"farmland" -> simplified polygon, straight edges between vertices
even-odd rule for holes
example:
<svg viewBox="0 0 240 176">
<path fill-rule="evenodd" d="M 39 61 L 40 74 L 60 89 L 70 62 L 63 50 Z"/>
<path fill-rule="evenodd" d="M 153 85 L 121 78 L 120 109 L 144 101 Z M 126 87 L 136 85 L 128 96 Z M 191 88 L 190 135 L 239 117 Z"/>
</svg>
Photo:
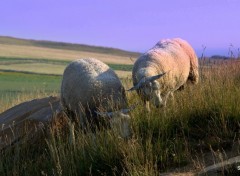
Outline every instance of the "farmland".
<svg viewBox="0 0 240 176">
<path fill-rule="evenodd" d="M 233 60 L 210 62 L 204 59 L 200 61 L 200 83 L 195 86 L 187 86 L 185 90 L 176 92 L 174 100 L 170 100 L 167 107 L 163 110 L 152 107 L 152 111 L 147 113 L 135 92 L 128 92 L 127 97 L 130 104 L 140 103 L 131 114 L 133 137 L 127 141 L 118 137 L 109 130 L 102 129 L 94 134 L 72 129 L 71 124 L 65 129 L 49 136 L 44 136 L 36 144 L 30 145 L 26 142 L 11 148 L 0 153 L 0 175 L 46 175 L 156 175 L 170 171 L 193 174 L 208 165 L 239 154 L 239 148 L 240 92 L 240 63 L 238 59 Z M 0 112 L 22 102 L 51 95 L 59 95 L 61 80 L 61 75 L 64 68 L 74 57 L 70 57 L 72 52 L 80 54 L 74 49 L 70 50 L 65 48 L 40 46 L 30 45 L 28 41 L 15 41 L 15 43 L 5 39 L 1 46 L 0 71 Z M 135 56 L 131 59 L 122 53 L 116 54 L 114 49 L 110 55 L 103 51 L 84 51 L 80 53 L 90 53 L 96 56 L 107 56 L 98 58 L 105 62 L 117 72 L 122 74 L 121 79 L 127 89 L 132 84 L 125 74 L 130 72 Z M 53 53 L 61 50 L 61 55 Z"/>
<path fill-rule="evenodd" d="M 62 75 L 63 71 L 67 64 L 73 60 L 92 57 L 100 60 L 106 63 L 118 73 L 120 77 L 126 77 L 130 75 L 131 68 L 134 61 L 140 53 L 129 52 L 111 48 L 98 47 L 86 46 L 88 45 L 71 44 L 59 42 L 40 41 L 19 39 L 8 37 L 0 37 L 0 70 L 6 71 L 12 71 L 25 72 L 56 75 Z"/>
<path fill-rule="evenodd" d="M 36 91 L 44 92 L 47 94 L 54 92 L 58 93 L 60 88 L 61 78 L 65 67 L 73 60 L 89 57 L 96 58 L 108 64 L 111 68 L 115 70 L 119 77 L 130 77 L 131 73 L 132 65 L 139 53 L 129 52 L 111 48 L 98 47 L 94 47 L 83 45 L 62 43 L 60 42 L 39 41 L 18 39 L 9 37 L 0 37 L 0 85 L 0 92 L 1 102 L 2 106 L 6 107 L 6 103 L 2 103 L 3 98 L 6 102 L 6 96 L 9 103 L 22 94 L 29 94 Z"/>
</svg>

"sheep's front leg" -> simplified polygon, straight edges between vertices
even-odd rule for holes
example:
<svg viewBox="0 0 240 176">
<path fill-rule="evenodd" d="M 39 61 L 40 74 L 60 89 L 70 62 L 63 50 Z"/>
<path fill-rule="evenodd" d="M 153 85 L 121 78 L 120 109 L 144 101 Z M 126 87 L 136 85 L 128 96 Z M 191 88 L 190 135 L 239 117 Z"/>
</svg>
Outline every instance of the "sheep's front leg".
<svg viewBox="0 0 240 176">
<path fill-rule="evenodd" d="M 173 93 L 174 92 L 170 92 L 171 101 L 173 106 L 175 106 L 175 99 Z"/>
<path fill-rule="evenodd" d="M 173 102 L 174 102 L 175 99 L 174 98 L 173 92 L 170 92 L 170 95 Z"/>
<path fill-rule="evenodd" d="M 144 100 L 144 104 L 147 111 L 148 112 L 150 112 L 150 106 L 149 101 Z"/>
<path fill-rule="evenodd" d="M 163 100 L 162 107 L 166 107 L 166 105 L 169 95 L 171 95 L 172 99 L 173 97 L 174 99 L 173 94 L 172 92 L 168 92 L 164 97 L 163 95 Z"/>
</svg>

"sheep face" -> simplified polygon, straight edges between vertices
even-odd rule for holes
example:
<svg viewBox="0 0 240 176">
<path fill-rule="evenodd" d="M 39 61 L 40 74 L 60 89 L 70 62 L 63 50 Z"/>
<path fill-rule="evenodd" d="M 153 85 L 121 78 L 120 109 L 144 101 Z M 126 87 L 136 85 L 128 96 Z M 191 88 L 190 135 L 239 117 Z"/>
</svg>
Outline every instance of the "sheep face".
<svg viewBox="0 0 240 176">
<path fill-rule="evenodd" d="M 161 107 L 164 106 L 164 103 L 161 97 L 161 87 L 158 81 L 157 80 L 166 74 L 166 72 L 164 73 L 152 76 L 147 77 L 143 77 L 135 86 L 128 90 L 129 91 L 137 90 L 137 91 L 142 97 L 142 98 L 145 102 L 148 101 L 149 101 L 157 107 Z M 150 110 L 148 106 L 147 108 L 149 110 Z"/>
<path fill-rule="evenodd" d="M 161 96 L 160 85 L 158 81 L 154 80 L 154 81 L 146 83 L 141 89 L 140 87 L 140 93 L 141 91 L 143 95 L 145 100 L 147 100 L 151 102 L 154 106 L 159 107 L 163 105 L 163 102 Z"/>
<path fill-rule="evenodd" d="M 131 137 L 131 118 L 128 114 L 131 110 L 135 108 L 135 106 L 133 106 L 128 109 L 121 109 L 120 111 L 108 112 L 100 112 L 96 111 L 96 113 L 100 116 L 104 118 L 108 118 L 109 120 L 110 127 L 115 133 L 119 135 L 123 138 L 127 139 L 127 138 Z"/>
<path fill-rule="evenodd" d="M 131 132 L 130 121 L 131 119 L 129 115 L 121 112 L 115 112 L 111 117 L 110 119 L 110 123 L 111 129 L 121 136 L 121 137 L 126 139 L 130 137 L 131 137 Z"/>
</svg>

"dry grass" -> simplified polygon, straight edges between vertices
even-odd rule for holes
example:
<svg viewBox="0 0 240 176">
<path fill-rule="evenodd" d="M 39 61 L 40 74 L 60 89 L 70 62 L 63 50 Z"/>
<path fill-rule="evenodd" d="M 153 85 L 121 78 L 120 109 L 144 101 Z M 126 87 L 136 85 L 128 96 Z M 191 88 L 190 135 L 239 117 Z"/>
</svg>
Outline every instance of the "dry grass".
<svg viewBox="0 0 240 176">
<path fill-rule="evenodd" d="M 132 60 L 128 57 L 118 56 L 110 54 L 104 54 L 87 52 L 70 50 L 56 49 L 40 47 L 30 46 L 12 45 L 0 44 L 0 56 L 7 57 L 28 58 L 48 59 L 52 59 L 70 61 L 82 58 L 95 58 L 100 60 L 106 63 L 121 64 L 133 64 L 133 61 L 137 58 L 132 58 Z"/>
</svg>

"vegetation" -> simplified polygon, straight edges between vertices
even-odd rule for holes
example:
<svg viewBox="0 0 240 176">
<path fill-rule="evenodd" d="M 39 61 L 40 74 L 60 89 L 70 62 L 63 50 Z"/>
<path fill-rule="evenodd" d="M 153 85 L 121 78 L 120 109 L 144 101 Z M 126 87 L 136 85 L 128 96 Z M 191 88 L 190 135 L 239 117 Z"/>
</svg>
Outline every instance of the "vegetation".
<svg viewBox="0 0 240 176">
<path fill-rule="evenodd" d="M 63 127 L 56 131 L 52 130 L 50 135 L 43 135 L 41 139 L 30 146 L 27 141 L 0 152 L 0 175 L 94 175 L 158 175 L 173 168 L 185 166 L 192 163 L 191 168 L 200 169 L 204 164 L 202 160 L 205 152 L 211 152 L 212 156 L 220 160 L 224 159 L 232 149 L 233 145 L 237 144 L 239 152 L 240 88 L 240 62 L 236 60 L 221 61 L 217 63 L 211 63 L 211 66 L 206 65 L 207 61 L 201 60 L 201 65 L 200 72 L 201 80 L 199 84 L 195 86 L 189 86 L 183 91 L 176 92 L 174 100 L 169 100 L 167 108 L 163 109 L 157 109 L 153 107 L 150 113 L 146 113 L 141 103 L 131 114 L 133 135 L 131 139 L 125 140 L 119 137 L 110 130 L 102 129 L 94 133 L 84 133 L 76 128 L 72 123 L 68 123 Z M 42 97 L 52 94 L 58 94 L 60 80 L 61 78 L 57 76 L 53 76 L 10 73 L 4 73 L 0 76 L 1 88 L 1 104 L 8 104 L 4 107 L 0 106 L 0 112 L 11 106 L 17 102 L 21 102 L 29 99 L 30 97 Z M 21 95 L 18 98 L 9 96 L 8 90 L 20 88 L 17 82 L 12 83 L 12 80 L 18 80 L 23 84 L 27 84 L 31 87 L 31 81 L 34 82 L 33 89 L 29 88 L 31 92 L 30 96 L 28 91 L 21 91 Z M 131 92 L 127 94 L 128 98 L 130 104 L 141 102 L 136 94 Z M 125 87 L 131 86 L 131 81 L 127 79 L 123 79 Z M 3 81 L 10 87 L 2 88 L 2 81 Z M 43 80 L 47 83 L 46 87 L 41 87 Z M 10 98 L 12 103 L 8 103 Z M 38 87 L 35 89 L 34 84 Z"/>
<path fill-rule="evenodd" d="M 31 58 L 27 58 L 7 57 L 1 57 L 0 55 L 0 71 L 12 71 L 24 73 L 28 73 L 54 75 L 62 75 L 65 68 L 70 62 L 71 61 L 56 59 L 47 59 Z M 121 77 L 125 77 L 130 74 L 132 69 L 133 65 L 118 64 L 108 63 L 109 67 L 116 71 L 119 75 Z M 120 74 L 121 71 L 125 72 L 125 74 Z"/>
<path fill-rule="evenodd" d="M 61 76 L 46 75 L 36 74 L 30 74 L 15 72 L 0 72 L 0 108 L 0 113 L 8 108 L 13 106 L 21 102 L 35 98 L 59 93 L 59 89 L 61 82 Z"/>
<path fill-rule="evenodd" d="M 92 46 L 80 44 L 66 43 L 62 42 L 58 42 L 38 40 L 19 39 L 19 38 L 8 37 L 0 36 L 0 44 L 15 45 L 32 46 L 50 48 L 67 50 L 80 51 L 84 51 L 86 52 L 108 54 L 120 56 L 131 57 L 138 57 L 140 54 L 141 53 L 126 51 L 114 48 L 101 47 L 97 46 Z"/>
<path fill-rule="evenodd" d="M 133 137 L 127 140 L 118 137 L 111 129 L 101 129 L 95 133 L 84 133 L 76 127 L 69 121 L 58 126 L 49 127 L 42 135 L 28 141 L 24 141 L 6 149 L 0 151 L 0 175 L 130 175 L 157 175 L 175 168 L 182 168 L 186 166 L 192 169 L 201 169 L 208 162 L 204 159 L 209 152 L 212 159 L 217 162 L 222 160 L 226 157 L 239 154 L 239 145 L 240 95 L 240 64 L 239 60 L 219 58 L 221 59 L 200 59 L 200 83 L 195 86 L 187 86 L 184 91 L 175 92 L 175 99 L 169 101 L 166 109 L 157 109 L 153 106 L 151 112 L 147 113 L 135 92 L 127 92 L 129 104 L 141 103 L 131 114 Z M 106 63 L 119 74 L 123 72 L 122 80 L 126 88 L 131 87 L 132 83 L 126 76 L 126 71 L 129 75 L 132 68 L 132 63 L 139 53 L 132 53 L 113 49 L 55 42 L 27 40 L 5 37 L 0 37 L 0 113 L 15 105 L 32 99 L 55 95 L 59 95 L 61 80 L 61 75 L 66 65 L 73 59 L 87 57 L 95 57 Z M 233 148 L 237 148 L 236 153 L 232 154 Z M 134 57 L 132 61 L 129 57 Z"/>
<path fill-rule="evenodd" d="M 25 73 L 30 74 L 39 75 L 39 74 L 43 75 L 60 76 L 62 75 L 65 68 L 70 62 L 70 61 L 61 60 L 53 59 L 47 59 L 27 58 L 6 57 L 0 57 L 0 71 L 5 72 Z M 131 74 L 132 65 L 118 64 L 109 63 L 108 66 L 115 70 L 119 77 L 129 77 Z"/>
</svg>

